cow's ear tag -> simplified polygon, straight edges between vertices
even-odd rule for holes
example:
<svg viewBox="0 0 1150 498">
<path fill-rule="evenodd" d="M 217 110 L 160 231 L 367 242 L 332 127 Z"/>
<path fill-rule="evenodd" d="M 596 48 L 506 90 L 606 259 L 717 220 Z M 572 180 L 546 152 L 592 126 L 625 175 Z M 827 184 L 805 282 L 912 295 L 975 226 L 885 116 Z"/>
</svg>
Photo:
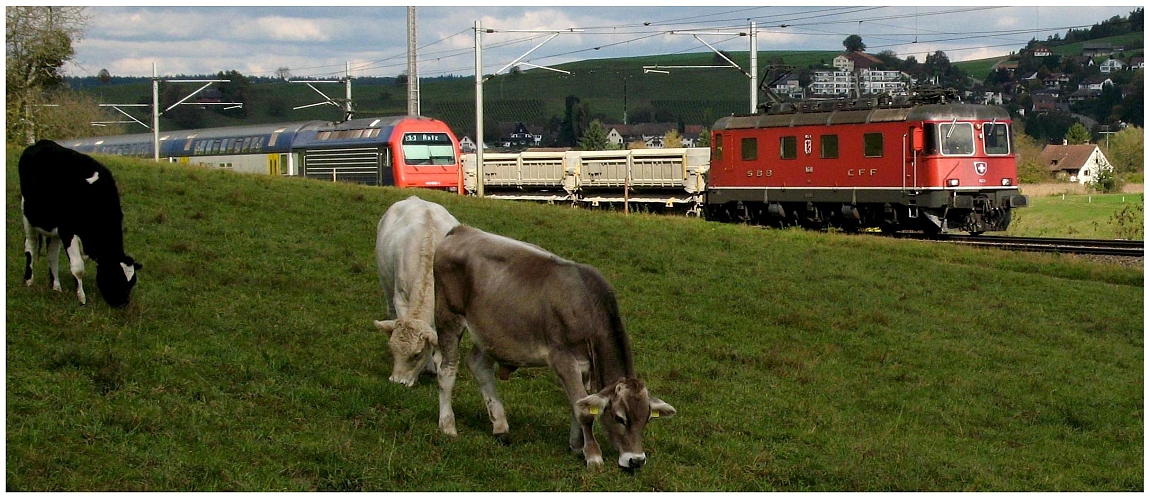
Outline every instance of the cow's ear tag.
<svg viewBox="0 0 1150 498">
<path fill-rule="evenodd" d="M 650 413 L 650 418 L 659 418 L 660 416 L 659 412 L 655 411 L 654 411 Z"/>
<path fill-rule="evenodd" d="M 592 415 L 598 415 L 599 413 L 599 408 L 596 406 L 590 406 L 589 409 L 589 414 Z"/>
</svg>

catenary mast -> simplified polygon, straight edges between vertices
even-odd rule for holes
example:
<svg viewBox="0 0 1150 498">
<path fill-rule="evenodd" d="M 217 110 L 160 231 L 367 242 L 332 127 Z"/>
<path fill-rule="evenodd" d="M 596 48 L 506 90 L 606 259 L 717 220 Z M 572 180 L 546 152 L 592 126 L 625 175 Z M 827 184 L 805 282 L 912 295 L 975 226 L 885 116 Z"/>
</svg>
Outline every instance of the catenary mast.
<svg viewBox="0 0 1150 498">
<path fill-rule="evenodd" d="M 417 67 L 416 24 L 416 14 L 415 7 L 409 5 L 407 13 L 407 19 L 408 23 L 407 32 L 408 39 L 407 64 L 408 114 L 411 115 L 420 115 L 419 79 Z"/>
</svg>

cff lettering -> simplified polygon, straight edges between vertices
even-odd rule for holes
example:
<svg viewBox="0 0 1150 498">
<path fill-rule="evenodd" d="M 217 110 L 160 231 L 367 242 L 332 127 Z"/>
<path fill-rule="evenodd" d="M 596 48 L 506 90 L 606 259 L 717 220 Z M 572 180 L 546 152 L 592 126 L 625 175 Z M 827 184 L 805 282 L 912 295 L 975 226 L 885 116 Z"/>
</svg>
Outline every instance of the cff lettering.
<svg viewBox="0 0 1150 498">
<path fill-rule="evenodd" d="M 849 177 L 862 176 L 875 176 L 877 172 L 877 169 L 867 169 L 863 168 L 853 169 L 854 168 L 846 170 Z"/>
</svg>

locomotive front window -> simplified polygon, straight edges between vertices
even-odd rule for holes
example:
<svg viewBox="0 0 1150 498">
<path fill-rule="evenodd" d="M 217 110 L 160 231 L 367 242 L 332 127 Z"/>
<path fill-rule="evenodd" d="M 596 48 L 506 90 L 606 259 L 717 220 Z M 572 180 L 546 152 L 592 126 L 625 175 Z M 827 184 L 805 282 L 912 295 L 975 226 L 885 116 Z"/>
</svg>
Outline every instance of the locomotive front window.
<svg viewBox="0 0 1150 498">
<path fill-rule="evenodd" d="M 405 133 L 402 142 L 404 161 L 409 165 L 452 165 L 457 163 L 454 144 L 446 133 Z"/>
<path fill-rule="evenodd" d="M 741 141 L 741 152 L 742 160 L 747 161 L 752 161 L 757 160 L 757 138 L 751 137 L 749 138 L 743 138 Z"/>
<path fill-rule="evenodd" d="M 987 123 L 983 125 L 984 143 L 985 150 L 988 155 L 1006 155 L 1010 153 L 1009 133 L 1008 126 L 1004 123 Z"/>
<path fill-rule="evenodd" d="M 820 135 L 820 157 L 824 159 L 834 159 L 839 157 L 839 144 L 838 135 Z"/>
<path fill-rule="evenodd" d="M 883 157 L 883 133 L 866 133 L 864 136 L 864 157 Z"/>
<path fill-rule="evenodd" d="M 780 159 L 797 159 L 797 136 L 784 136 L 780 138 Z"/>
<path fill-rule="evenodd" d="M 940 141 L 942 145 L 942 151 L 944 155 L 972 155 L 974 152 L 974 142 L 973 125 L 970 123 L 960 123 L 952 122 L 939 124 L 939 129 Z"/>
</svg>

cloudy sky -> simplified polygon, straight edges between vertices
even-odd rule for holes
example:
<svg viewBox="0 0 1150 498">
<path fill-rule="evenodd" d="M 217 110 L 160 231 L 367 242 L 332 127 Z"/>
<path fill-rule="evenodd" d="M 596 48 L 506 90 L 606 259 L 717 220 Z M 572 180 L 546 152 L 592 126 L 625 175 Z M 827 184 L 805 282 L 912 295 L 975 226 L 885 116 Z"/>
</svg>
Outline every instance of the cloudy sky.
<svg viewBox="0 0 1150 498">
<path fill-rule="evenodd" d="M 1126 16 L 1137 5 L 1110 1 L 1111 6 L 933 6 L 909 4 L 895 7 L 868 5 L 848 7 L 809 3 L 775 7 L 739 5 L 713 6 L 539 7 L 548 2 L 536 2 L 529 6 L 456 6 L 426 5 L 417 7 L 417 41 L 420 77 L 474 75 L 474 22 L 496 32 L 483 34 L 483 72 L 492 73 L 525 54 L 523 69 L 578 60 L 711 51 L 706 44 L 720 50 L 746 51 L 749 39 L 732 33 L 747 30 L 750 20 L 758 23 L 758 50 L 841 50 L 844 37 L 859 33 L 871 54 L 890 49 L 902 57 L 914 55 L 921 61 L 934 50 L 944 50 L 953 62 L 1009 54 L 1034 37 L 1041 40 L 1074 27 L 1086 27 L 1116 15 Z M 348 6 L 328 7 L 292 6 L 220 7 L 89 6 L 89 24 L 66 71 L 71 76 L 95 76 L 102 68 L 117 76 L 151 76 L 154 63 L 160 76 L 210 74 L 233 69 L 250 76 L 272 76 L 282 66 L 298 77 L 341 77 L 349 65 L 352 76 L 396 76 L 406 70 L 407 14 L 406 6 Z M 568 30 L 548 42 L 549 33 L 527 32 L 538 30 Z M 696 38 L 690 30 L 704 32 Z"/>
</svg>

